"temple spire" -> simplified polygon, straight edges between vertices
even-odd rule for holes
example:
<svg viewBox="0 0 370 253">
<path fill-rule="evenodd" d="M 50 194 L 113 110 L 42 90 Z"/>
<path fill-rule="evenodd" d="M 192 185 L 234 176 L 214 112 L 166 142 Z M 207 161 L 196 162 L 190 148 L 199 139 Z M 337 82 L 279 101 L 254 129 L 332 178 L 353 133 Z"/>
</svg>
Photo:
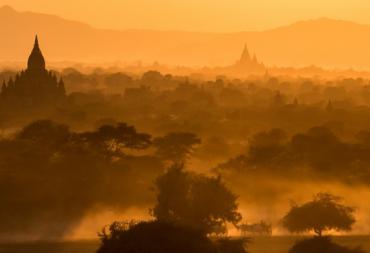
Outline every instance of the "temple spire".
<svg viewBox="0 0 370 253">
<path fill-rule="evenodd" d="M 247 62 L 245 61 L 249 62 L 251 59 L 248 48 L 247 43 L 246 43 L 240 60 L 242 62 Z"/>
<path fill-rule="evenodd" d="M 28 62 L 28 70 L 37 70 L 35 69 L 41 70 L 45 70 L 45 61 L 39 46 L 38 36 L 36 35 L 33 49 L 29 57 Z"/>
<path fill-rule="evenodd" d="M 36 48 L 39 48 L 38 36 L 36 33 L 34 46 Z"/>
<path fill-rule="evenodd" d="M 258 63 L 258 60 L 256 55 L 254 52 L 253 57 L 253 61 L 254 63 Z"/>
</svg>

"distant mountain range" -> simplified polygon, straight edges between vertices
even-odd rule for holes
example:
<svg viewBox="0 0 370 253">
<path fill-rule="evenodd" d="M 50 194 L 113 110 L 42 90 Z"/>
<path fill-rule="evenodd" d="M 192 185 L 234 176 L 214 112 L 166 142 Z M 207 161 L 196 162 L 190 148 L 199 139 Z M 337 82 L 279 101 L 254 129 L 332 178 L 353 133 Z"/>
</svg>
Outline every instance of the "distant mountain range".
<svg viewBox="0 0 370 253">
<path fill-rule="evenodd" d="M 232 64 L 237 61 L 246 42 L 251 52 L 255 52 L 260 60 L 267 66 L 302 66 L 313 65 L 325 67 L 351 68 L 361 68 L 370 69 L 370 25 L 362 25 L 351 22 L 334 20 L 325 18 L 313 20 L 298 22 L 291 25 L 270 30 L 232 33 L 212 33 L 173 31 L 127 30 L 121 31 L 97 29 L 83 23 L 68 20 L 55 16 L 29 12 L 18 12 L 7 5 L 0 9 L 0 61 L 25 61 L 33 45 L 35 33 L 39 34 L 40 44 L 47 61 L 68 61 L 101 63 L 108 62 L 117 62 L 130 63 L 138 61 L 150 63 L 157 61 L 163 64 L 193 66 L 224 66 Z"/>
</svg>

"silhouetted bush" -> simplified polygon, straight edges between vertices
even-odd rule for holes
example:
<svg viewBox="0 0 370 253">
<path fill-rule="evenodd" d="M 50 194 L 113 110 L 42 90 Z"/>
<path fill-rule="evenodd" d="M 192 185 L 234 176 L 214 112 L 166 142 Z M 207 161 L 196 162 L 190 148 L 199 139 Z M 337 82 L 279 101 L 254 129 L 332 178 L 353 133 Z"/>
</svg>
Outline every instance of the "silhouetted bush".
<svg viewBox="0 0 370 253">
<path fill-rule="evenodd" d="M 224 238 L 217 240 L 211 240 L 200 230 L 189 227 L 167 222 L 157 221 L 149 221 L 151 222 L 129 223 L 123 223 L 115 222 L 110 225 L 108 234 L 104 229 L 100 235 L 102 244 L 96 253 L 246 253 L 245 246 L 249 239 L 234 239 Z"/>
<path fill-rule="evenodd" d="M 217 249 L 218 249 L 220 253 L 246 253 L 246 246 L 249 241 L 249 239 L 244 237 L 244 238 L 233 239 L 227 238 L 223 238 L 216 241 Z"/>
<path fill-rule="evenodd" d="M 109 227 L 110 233 L 108 234 L 103 232 L 101 236 L 102 244 L 97 253 L 179 253 L 217 253 L 216 248 L 210 239 L 199 230 L 187 227 L 172 224 L 165 222 L 155 221 L 153 222 L 143 222 L 136 224 L 121 225 L 118 223 L 114 223 Z"/>
<path fill-rule="evenodd" d="M 308 239 L 296 242 L 294 246 L 289 250 L 289 253 L 364 253 L 366 252 L 359 248 L 353 249 L 348 248 L 334 243 L 330 237 L 316 237 Z"/>
</svg>

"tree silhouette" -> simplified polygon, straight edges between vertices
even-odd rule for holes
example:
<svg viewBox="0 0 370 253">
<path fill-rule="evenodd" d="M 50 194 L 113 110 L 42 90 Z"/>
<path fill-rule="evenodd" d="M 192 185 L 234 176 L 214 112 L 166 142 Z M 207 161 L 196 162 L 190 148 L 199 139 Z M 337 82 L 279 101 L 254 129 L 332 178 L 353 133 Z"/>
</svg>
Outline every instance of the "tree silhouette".
<svg viewBox="0 0 370 253">
<path fill-rule="evenodd" d="M 162 159 L 168 161 L 183 163 L 193 151 L 194 146 L 201 143 L 201 139 L 192 133 L 180 132 L 176 133 L 171 133 L 166 135 L 162 137 L 154 138 L 153 145 L 157 148 L 156 155 Z"/>
<path fill-rule="evenodd" d="M 71 137 L 71 133 L 69 130 L 68 126 L 54 122 L 50 120 L 38 120 L 24 127 L 17 135 L 17 140 L 24 140 L 31 141 L 39 145 L 46 146 L 50 148 L 55 148 L 65 143 Z"/>
<path fill-rule="evenodd" d="M 207 233 L 222 234 L 226 232 L 226 221 L 236 225 L 241 219 L 241 215 L 237 210 L 238 206 L 236 202 L 237 198 L 225 185 L 222 181 L 220 177 L 209 177 L 185 171 L 182 165 L 175 165 L 156 180 L 156 187 L 158 192 L 156 205 L 151 212 L 155 218 L 162 221 L 169 221 L 194 227 L 201 229 Z"/>
<path fill-rule="evenodd" d="M 283 226 L 291 232 L 298 233 L 303 232 L 314 231 L 318 236 L 322 236 L 323 231 L 330 230 L 347 231 L 351 230 L 355 220 L 353 213 L 354 209 L 350 207 L 340 204 L 340 198 L 327 193 L 320 193 L 315 196 L 313 200 L 300 206 L 297 205 L 293 206 L 283 219 Z"/>
<path fill-rule="evenodd" d="M 151 143 L 151 138 L 150 134 L 140 133 L 136 131 L 135 127 L 127 125 L 126 123 L 118 123 L 115 125 L 104 125 L 100 127 L 95 131 L 89 132 L 84 132 L 78 135 L 78 137 L 86 142 L 99 149 L 103 151 L 108 155 L 118 155 L 122 153 L 122 149 L 126 148 L 133 149 L 144 149 L 148 147 Z"/>
<path fill-rule="evenodd" d="M 163 79 L 163 77 L 161 73 L 157 71 L 148 71 L 143 74 L 141 81 L 146 84 L 153 85 L 151 84 L 156 84 L 162 81 Z"/>
<path fill-rule="evenodd" d="M 85 216 L 87 211 L 96 206 L 118 210 L 122 210 L 131 205 L 142 205 L 149 202 L 150 193 L 144 189 L 149 189 L 153 181 L 164 169 L 160 160 L 152 156 L 142 155 L 126 155 L 126 150 L 113 152 L 109 143 L 116 143 L 120 148 L 145 148 L 150 142 L 150 135 L 139 133 L 134 128 L 122 123 L 87 132 L 75 132 L 65 125 L 49 120 L 38 120 L 20 129 L 18 133 L 0 139 L 0 195 L 2 202 L 0 209 L 0 219 L 3 225 L 0 229 L 0 237 L 20 237 L 32 234 L 46 240 L 61 237 L 75 228 L 76 224 Z"/>
</svg>

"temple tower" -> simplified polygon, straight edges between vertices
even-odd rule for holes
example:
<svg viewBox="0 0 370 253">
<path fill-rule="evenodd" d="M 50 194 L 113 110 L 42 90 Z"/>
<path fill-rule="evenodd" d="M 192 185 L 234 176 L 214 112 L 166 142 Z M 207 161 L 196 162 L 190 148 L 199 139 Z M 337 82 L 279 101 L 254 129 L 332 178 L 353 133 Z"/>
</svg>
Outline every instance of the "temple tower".
<svg viewBox="0 0 370 253">
<path fill-rule="evenodd" d="M 34 46 L 32 51 L 28 59 L 28 66 L 27 70 L 34 71 L 45 71 L 45 60 L 40 49 L 37 34 L 36 36 Z"/>
</svg>

